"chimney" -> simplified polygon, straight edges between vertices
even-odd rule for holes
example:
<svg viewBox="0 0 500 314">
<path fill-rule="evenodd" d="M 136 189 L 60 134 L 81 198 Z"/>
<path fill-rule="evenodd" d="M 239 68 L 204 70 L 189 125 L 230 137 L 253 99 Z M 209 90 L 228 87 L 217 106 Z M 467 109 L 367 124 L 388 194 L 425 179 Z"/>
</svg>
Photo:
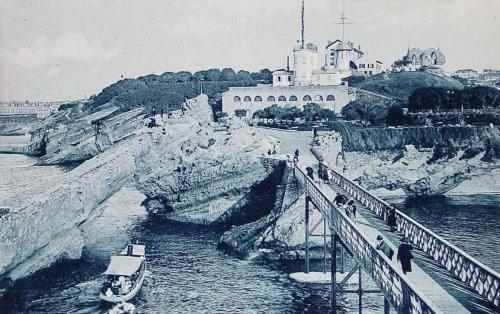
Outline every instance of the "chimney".
<svg viewBox="0 0 500 314">
<path fill-rule="evenodd" d="M 287 71 L 290 71 L 289 62 L 289 56 L 287 56 Z"/>
</svg>

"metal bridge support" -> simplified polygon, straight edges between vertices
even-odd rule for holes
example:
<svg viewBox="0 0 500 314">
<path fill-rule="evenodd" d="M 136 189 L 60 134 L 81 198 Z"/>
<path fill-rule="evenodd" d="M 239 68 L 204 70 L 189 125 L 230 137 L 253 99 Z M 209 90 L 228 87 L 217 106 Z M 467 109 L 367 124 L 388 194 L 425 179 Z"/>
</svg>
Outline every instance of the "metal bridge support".
<svg viewBox="0 0 500 314">
<path fill-rule="evenodd" d="M 323 243 L 324 247 L 323 254 L 323 273 L 326 274 L 327 268 L 327 223 L 326 219 L 323 219 Z"/>
<path fill-rule="evenodd" d="M 336 255 L 337 249 L 337 236 L 335 231 L 332 227 L 330 231 L 331 237 L 332 248 L 331 255 L 331 292 L 332 290 L 331 304 L 332 314 L 336 314 L 336 306 L 337 308 L 336 299 L 336 294 L 337 290 L 336 277 L 337 268 L 336 261 L 337 253 Z"/>
<path fill-rule="evenodd" d="M 362 314 L 362 297 L 363 293 L 362 286 L 362 269 L 359 265 L 358 270 L 358 308 L 359 314 Z"/>
<path fill-rule="evenodd" d="M 305 273 L 309 273 L 309 217 L 309 206 L 310 200 L 308 196 L 306 196 L 305 201 L 305 251 Z"/>
<path fill-rule="evenodd" d="M 390 314 L 390 303 L 388 299 L 384 297 L 384 314 Z"/>
<path fill-rule="evenodd" d="M 340 272 L 343 274 L 345 272 L 344 267 L 344 262 L 345 256 L 344 247 L 342 244 L 340 247 Z"/>
</svg>

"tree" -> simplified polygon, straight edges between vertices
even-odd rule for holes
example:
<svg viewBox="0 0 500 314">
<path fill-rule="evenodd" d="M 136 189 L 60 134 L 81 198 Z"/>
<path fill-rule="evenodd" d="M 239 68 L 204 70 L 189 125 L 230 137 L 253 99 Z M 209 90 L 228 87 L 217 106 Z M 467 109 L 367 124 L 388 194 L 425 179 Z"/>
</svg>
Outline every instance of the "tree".
<svg viewBox="0 0 500 314">
<path fill-rule="evenodd" d="M 258 120 L 265 118 L 265 112 L 262 110 L 258 110 L 254 112 L 252 116 L 253 119 L 260 119 Z"/>
<path fill-rule="evenodd" d="M 176 80 L 176 82 L 187 82 L 191 80 L 192 79 L 192 75 L 191 72 L 185 71 L 181 71 L 175 74 Z"/>
<path fill-rule="evenodd" d="M 318 117 L 320 120 L 320 121 L 324 120 L 328 121 L 333 120 L 336 118 L 336 115 L 334 111 L 324 108 L 326 109 L 320 109 L 319 114 L 318 112 Z"/>
<path fill-rule="evenodd" d="M 238 71 L 236 78 L 237 81 L 244 82 L 254 82 L 254 81 L 251 76 L 250 72 L 242 70 Z"/>
<path fill-rule="evenodd" d="M 404 124 L 405 122 L 403 109 L 400 106 L 396 105 L 392 105 L 394 106 L 389 107 L 386 119 L 387 124 L 389 125 L 396 126 Z"/>
<path fill-rule="evenodd" d="M 314 121 L 318 118 L 321 108 L 318 104 L 314 103 L 309 103 L 305 105 L 304 106 L 303 114 L 306 121 Z"/>
<path fill-rule="evenodd" d="M 236 109 L 235 111 L 235 115 L 238 117 L 243 118 L 241 117 L 246 117 L 247 115 L 247 111 L 243 109 Z"/>
<path fill-rule="evenodd" d="M 230 68 L 224 68 L 221 72 L 221 79 L 224 81 L 234 81 L 236 78 L 236 74 L 234 70 Z"/>
<path fill-rule="evenodd" d="M 205 74 L 205 78 L 210 81 L 219 81 L 221 78 L 221 71 L 218 69 L 208 69 Z"/>
<path fill-rule="evenodd" d="M 198 71 L 193 74 L 193 77 L 197 80 L 205 80 L 207 79 L 206 75 L 207 71 Z"/>
<path fill-rule="evenodd" d="M 300 117 L 302 113 L 300 109 L 297 107 L 293 106 L 291 107 L 283 108 L 282 111 L 282 119 L 285 119 L 283 120 L 293 122 L 295 119 Z"/>
</svg>

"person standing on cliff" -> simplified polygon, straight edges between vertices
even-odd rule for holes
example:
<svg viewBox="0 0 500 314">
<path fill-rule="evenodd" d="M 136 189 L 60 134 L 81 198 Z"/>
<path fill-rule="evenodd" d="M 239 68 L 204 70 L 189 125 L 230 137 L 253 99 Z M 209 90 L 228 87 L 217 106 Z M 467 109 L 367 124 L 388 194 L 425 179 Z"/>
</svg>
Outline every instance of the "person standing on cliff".
<svg viewBox="0 0 500 314">
<path fill-rule="evenodd" d="M 412 245 L 409 244 L 409 238 L 405 237 L 401 239 L 401 243 L 398 249 L 397 260 L 401 262 L 402 270 L 404 274 L 405 274 L 412 271 L 411 263 L 411 259 L 413 259 L 413 256 L 411 252 L 413 249 Z"/>
<path fill-rule="evenodd" d="M 396 231 L 397 228 L 396 213 L 394 208 L 391 208 L 388 214 L 387 223 L 390 228 L 391 233 L 392 232 Z"/>
</svg>

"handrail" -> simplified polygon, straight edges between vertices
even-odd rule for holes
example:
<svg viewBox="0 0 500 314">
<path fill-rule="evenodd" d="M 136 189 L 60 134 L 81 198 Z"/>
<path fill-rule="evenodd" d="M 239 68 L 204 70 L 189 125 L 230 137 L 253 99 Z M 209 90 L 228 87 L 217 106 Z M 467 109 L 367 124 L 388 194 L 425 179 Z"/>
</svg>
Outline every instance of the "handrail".
<svg viewBox="0 0 500 314">
<path fill-rule="evenodd" d="M 393 209 L 396 214 L 397 230 L 403 233 L 407 237 L 409 237 L 412 243 L 430 256 L 463 282 L 466 283 L 476 292 L 494 305 L 498 307 L 500 303 L 500 275 L 494 270 L 473 258 L 465 252 L 408 216 L 402 212 L 396 209 L 383 200 L 372 194 L 362 187 L 324 164 L 320 165 L 332 174 L 334 182 L 341 187 L 376 214 L 381 219 L 387 221 L 388 212 Z"/>
<path fill-rule="evenodd" d="M 393 266 L 394 264 L 371 243 L 366 235 L 354 225 L 342 210 L 338 209 L 333 203 L 299 167 L 295 165 L 295 176 L 304 189 L 307 195 L 328 221 L 330 225 L 339 235 L 343 242 L 352 253 L 363 268 L 374 280 L 380 287 L 382 292 L 385 296 L 399 313 L 442 313 L 421 291 L 405 278 L 401 271 Z"/>
</svg>

